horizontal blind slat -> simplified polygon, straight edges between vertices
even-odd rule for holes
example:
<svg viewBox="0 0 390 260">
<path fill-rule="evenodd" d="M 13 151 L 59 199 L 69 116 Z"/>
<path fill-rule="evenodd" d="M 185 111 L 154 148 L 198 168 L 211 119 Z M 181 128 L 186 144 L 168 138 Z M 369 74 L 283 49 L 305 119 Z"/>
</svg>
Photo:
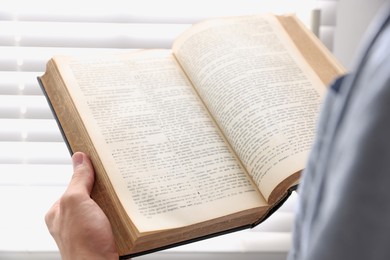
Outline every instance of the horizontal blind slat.
<svg viewBox="0 0 390 260">
<path fill-rule="evenodd" d="M 56 122 L 54 119 L 8 119 L 0 118 L 0 141 L 16 141 L 39 142 L 63 142 L 63 138 Z"/>
<path fill-rule="evenodd" d="M 292 232 L 293 212 L 289 212 L 277 211 L 272 216 L 272 218 L 269 218 L 259 225 L 255 227 L 252 231 L 257 232 L 276 232 L 280 233 L 285 232 Z"/>
<path fill-rule="evenodd" d="M 42 95 L 42 92 L 38 84 L 37 77 L 43 74 L 43 72 L 31 72 L 9 71 L 0 71 L 0 95 Z"/>
<path fill-rule="evenodd" d="M 174 39 L 182 32 L 190 27 L 192 24 L 119 24 L 101 23 L 49 22 L 26 22 L 0 21 L 0 45 L 33 46 L 46 47 L 44 46 L 63 47 L 114 48 L 170 48 Z"/>
<path fill-rule="evenodd" d="M 55 165 L 51 164 L 0 164 L 0 186 L 66 186 L 69 182 L 73 171 L 72 166 L 69 159 L 68 164 L 59 164 Z"/>
<path fill-rule="evenodd" d="M 0 164 L 65 164 L 69 163 L 70 154 L 64 142 L 1 142 L 0 157 Z"/>
<path fill-rule="evenodd" d="M 4 46 L 0 46 L 0 53 L 2 53 L 2 57 L 0 61 L 0 71 L 16 71 L 20 72 L 29 71 L 35 71 L 41 74 L 45 71 L 47 61 L 54 56 L 63 55 L 67 56 L 82 55 L 93 55 L 108 54 L 132 52 L 139 49 L 127 48 L 129 49 L 105 48 L 80 48 L 48 47 L 44 47 Z M 36 76 L 34 80 L 36 83 Z"/>
<path fill-rule="evenodd" d="M 52 119 L 53 117 L 48 104 L 44 96 L 16 95 L 0 95 L 0 118 L 25 118 L 48 119 Z"/>
</svg>

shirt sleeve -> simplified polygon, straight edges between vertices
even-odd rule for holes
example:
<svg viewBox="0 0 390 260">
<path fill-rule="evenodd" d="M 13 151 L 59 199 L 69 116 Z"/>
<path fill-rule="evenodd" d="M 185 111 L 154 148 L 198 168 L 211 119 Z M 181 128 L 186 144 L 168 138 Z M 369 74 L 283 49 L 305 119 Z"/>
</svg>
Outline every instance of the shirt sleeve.
<svg viewBox="0 0 390 260">
<path fill-rule="evenodd" d="M 326 101 L 319 125 L 317 136 L 308 164 L 303 176 L 303 183 L 299 190 L 300 200 L 294 228 L 293 247 L 288 259 L 312 260 L 339 259 L 390 259 L 390 96 L 390 36 L 389 13 L 373 38 L 353 76 L 343 82 L 341 89 L 330 91 L 332 102 Z"/>
</svg>

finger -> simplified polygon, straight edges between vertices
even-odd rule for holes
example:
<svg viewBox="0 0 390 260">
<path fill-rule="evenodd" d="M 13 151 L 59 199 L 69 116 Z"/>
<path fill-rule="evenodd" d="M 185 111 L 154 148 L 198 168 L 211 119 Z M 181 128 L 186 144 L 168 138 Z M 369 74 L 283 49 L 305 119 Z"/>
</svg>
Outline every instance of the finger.
<svg viewBox="0 0 390 260">
<path fill-rule="evenodd" d="M 84 193 L 89 196 L 91 192 L 93 186 L 94 180 L 94 173 L 91 161 L 89 159 L 85 154 L 80 152 L 76 152 L 72 157 L 73 169 L 74 172 L 68 188 L 66 192 L 71 192 Z"/>
<path fill-rule="evenodd" d="M 52 206 L 46 214 L 45 217 L 45 222 L 47 227 L 51 234 L 52 233 L 53 235 L 53 230 L 55 227 L 55 223 L 54 225 L 55 220 L 59 213 L 60 209 L 60 202 L 58 199 Z"/>
</svg>

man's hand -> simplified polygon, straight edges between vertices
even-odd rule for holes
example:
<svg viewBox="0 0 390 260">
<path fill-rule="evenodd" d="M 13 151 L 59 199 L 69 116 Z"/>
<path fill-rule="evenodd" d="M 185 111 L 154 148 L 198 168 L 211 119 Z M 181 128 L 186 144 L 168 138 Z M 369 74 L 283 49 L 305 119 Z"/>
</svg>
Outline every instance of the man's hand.
<svg viewBox="0 0 390 260">
<path fill-rule="evenodd" d="M 56 202 L 48 212 L 45 217 L 46 224 L 51 234 L 55 240 L 59 248 L 63 260 L 90 259 L 118 259 L 118 254 L 114 242 L 114 238 L 110 224 L 106 216 L 98 205 L 89 197 L 94 183 L 94 173 L 92 165 L 89 159 L 84 153 L 77 152 L 72 157 L 74 173 L 67 189 L 59 201 Z"/>
</svg>

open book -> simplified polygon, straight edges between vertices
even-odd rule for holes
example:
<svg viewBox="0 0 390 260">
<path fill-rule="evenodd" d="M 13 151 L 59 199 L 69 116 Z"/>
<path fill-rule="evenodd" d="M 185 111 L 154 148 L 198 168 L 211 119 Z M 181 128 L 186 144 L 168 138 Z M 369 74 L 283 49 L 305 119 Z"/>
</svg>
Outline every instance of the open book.
<svg viewBox="0 0 390 260">
<path fill-rule="evenodd" d="M 103 209 L 112 224 L 118 249 L 122 256 L 134 256 L 242 228 L 255 226 L 273 212 L 297 185 L 313 139 L 318 112 L 327 84 L 344 70 L 332 56 L 294 15 L 276 16 L 269 14 L 264 15 L 222 18 L 201 22 L 182 34 L 173 44 L 172 50 L 153 50 L 131 51 L 127 54 L 97 55 L 90 57 L 55 57 L 48 62 L 46 72 L 39 80 L 56 117 L 71 152 L 80 151 L 87 153 L 92 160 L 96 173 L 96 181 L 92 196 Z"/>
</svg>

